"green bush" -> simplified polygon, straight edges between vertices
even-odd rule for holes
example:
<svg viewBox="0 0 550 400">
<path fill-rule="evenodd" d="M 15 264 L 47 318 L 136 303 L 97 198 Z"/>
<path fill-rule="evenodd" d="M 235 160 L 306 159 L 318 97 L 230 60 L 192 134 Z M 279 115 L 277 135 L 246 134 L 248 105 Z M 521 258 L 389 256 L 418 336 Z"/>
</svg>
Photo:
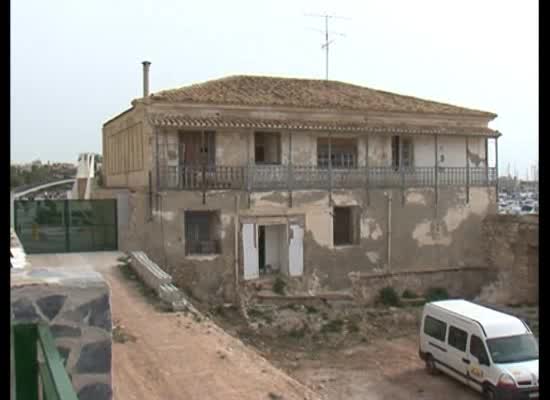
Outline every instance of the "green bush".
<svg viewBox="0 0 550 400">
<path fill-rule="evenodd" d="M 343 327 L 344 323 L 343 321 L 339 319 L 335 319 L 328 322 L 322 326 L 321 331 L 323 333 L 337 333 L 341 332 Z"/>
<path fill-rule="evenodd" d="M 379 303 L 380 303 L 387 306 L 400 306 L 400 300 L 399 296 L 393 287 L 388 286 L 383 288 L 382 288 L 379 293 L 378 299 Z"/>
<path fill-rule="evenodd" d="M 437 287 L 432 287 L 434 288 L 429 288 L 426 292 L 424 298 L 425 296 L 426 301 L 429 302 L 443 300 L 449 299 L 450 296 L 445 288 Z"/>
<path fill-rule="evenodd" d="M 286 282 L 280 278 L 278 277 L 273 284 L 273 285 L 272 289 L 274 293 L 281 295 L 285 295 L 286 289 Z"/>
<path fill-rule="evenodd" d="M 404 289 L 406 290 L 402 293 L 402 298 L 409 299 L 414 299 L 419 297 L 416 293 L 408 289 Z"/>
</svg>

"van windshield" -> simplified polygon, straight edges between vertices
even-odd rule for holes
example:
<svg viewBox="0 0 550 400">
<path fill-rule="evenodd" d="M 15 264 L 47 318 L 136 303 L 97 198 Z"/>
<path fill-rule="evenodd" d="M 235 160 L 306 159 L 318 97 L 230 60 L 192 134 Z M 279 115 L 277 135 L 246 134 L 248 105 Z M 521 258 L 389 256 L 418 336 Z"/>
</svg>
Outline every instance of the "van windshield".
<svg viewBox="0 0 550 400">
<path fill-rule="evenodd" d="M 521 335 L 491 339 L 487 339 L 487 343 L 492 359 L 494 363 L 511 363 L 535 360 L 539 359 L 539 353 L 538 344 L 535 338 L 532 334 L 525 334 Z"/>
</svg>

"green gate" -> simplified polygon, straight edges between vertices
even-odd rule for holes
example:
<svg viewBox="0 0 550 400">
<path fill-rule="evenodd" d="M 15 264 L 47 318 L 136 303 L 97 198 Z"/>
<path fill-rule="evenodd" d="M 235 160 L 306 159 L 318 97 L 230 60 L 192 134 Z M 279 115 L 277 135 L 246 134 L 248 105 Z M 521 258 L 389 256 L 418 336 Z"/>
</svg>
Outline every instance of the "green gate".
<svg viewBox="0 0 550 400">
<path fill-rule="evenodd" d="M 14 205 L 14 220 L 15 230 L 24 249 L 27 254 L 108 251 L 117 250 L 117 205 L 114 199 L 106 200 L 15 200 Z"/>
</svg>

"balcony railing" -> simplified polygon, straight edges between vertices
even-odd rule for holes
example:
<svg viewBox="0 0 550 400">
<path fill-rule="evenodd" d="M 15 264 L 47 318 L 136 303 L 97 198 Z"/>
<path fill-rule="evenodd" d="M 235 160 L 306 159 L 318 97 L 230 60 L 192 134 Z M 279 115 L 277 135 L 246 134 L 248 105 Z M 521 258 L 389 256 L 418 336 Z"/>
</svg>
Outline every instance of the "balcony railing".
<svg viewBox="0 0 550 400">
<path fill-rule="evenodd" d="M 160 188 L 164 190 L 247 190 L 251 191 L 329 189 L 375 188 L 428 187 L 471 186 L 496 186 L 496 168 L 474 167 L 441 167 L 436 171 L 436 167 L 416 167 L 399 169 L 392 167 L 367 167 L 344 169 L 328 169 L 315 166 L 293 165 L 261 165 L 246 166 L 194 165 L 192 166 L 164 166 L 159 169 Z"/>
<path fill-rule="evenodd" d="M 15 381 L 15 391 L 16 399 L 37 400 L 78 400 L 77 396 L 65 369 L 48 326 L 43 324 L 19 324 L 12 326 L 13 334 Z"/>
</svg>

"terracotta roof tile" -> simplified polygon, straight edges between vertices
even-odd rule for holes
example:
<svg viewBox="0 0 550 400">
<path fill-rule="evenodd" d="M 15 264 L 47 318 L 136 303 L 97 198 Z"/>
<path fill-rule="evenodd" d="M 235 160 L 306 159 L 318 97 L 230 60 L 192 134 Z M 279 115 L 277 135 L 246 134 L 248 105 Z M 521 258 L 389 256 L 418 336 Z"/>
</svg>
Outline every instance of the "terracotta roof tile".
<svg viewBox="0 0 550 400">
<path fill-rule="evenodd" d="M 203 103 L 256 106 L 281 106 L 346 110 L 434 113 L 496 117 L 496 114 L 387 92 L 337 81 L 254 76 L 231 76 L 225 78 L 213 80 L 176 89 L 162 91 L 149 96 L 156 101 L 178 103 Z"/>
</svg>

